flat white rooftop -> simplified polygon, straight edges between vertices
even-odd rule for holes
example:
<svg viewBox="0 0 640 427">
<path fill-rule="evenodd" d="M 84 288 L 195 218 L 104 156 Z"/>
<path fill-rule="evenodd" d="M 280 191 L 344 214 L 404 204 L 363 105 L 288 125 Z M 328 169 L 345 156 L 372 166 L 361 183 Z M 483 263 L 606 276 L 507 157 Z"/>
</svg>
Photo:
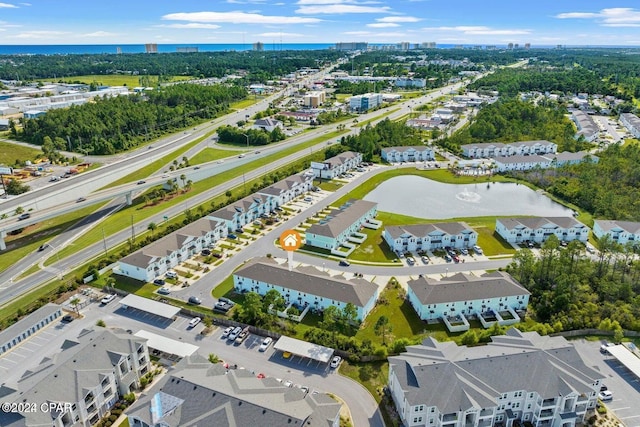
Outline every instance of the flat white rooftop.
<svg viewBox="0 0 640 427">
<path fill-rule="evenodd" d="M 611 347 L 607 347 L 607 351 L 638 378 L 640 378 L 640 358 L 628 349 L 625 345 L 619 344 Z"/>
<path fill-rule="evenodd" d="M 196 352 L 199 348 L 197 346 L 175 340 L 144 330 L 140 330 L 134 334 L 134 336 L 147 339 L 147 347 L 158 350 L 164 353 L 184 357 L 189 356 Z"/>
<path fill-rule="evenodd" d="M 334 349 L 296 339 L 284 336 L 283 336 L 275 343 L 274 348 L 281 351 L 286 352 L 325 363 L 329 362 L 334 352 Z"/>
<path fill-rule="evenodd" d="M 172 319 L 180 312 L 180 308 L 176 307 L 132 294 L 129 294 L 119 302 L 124 307 L 130 307 L 168 319 Z"/>
</svg>

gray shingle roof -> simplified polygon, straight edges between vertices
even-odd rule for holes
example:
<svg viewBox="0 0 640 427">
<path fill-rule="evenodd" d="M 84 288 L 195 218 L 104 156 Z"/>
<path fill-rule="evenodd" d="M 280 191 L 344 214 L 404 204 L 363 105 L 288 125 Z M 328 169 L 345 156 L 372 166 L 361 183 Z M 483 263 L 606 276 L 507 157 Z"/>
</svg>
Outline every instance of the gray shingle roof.
<svg viewBox="0 0 640 427">
<path fill-rule="evenodd" d="M 621 221 L 611 220 L 595 220 L 595 221 L 603 231 L 607 232 L 615 228 L 619 228 L 623 230 L 628 233 L 636 234 L 640 234 L 640 222 Z"/>
<path fill-rule="evenodd" d="M 359 307 L 365 306 L 378 292 L 378 286 L 363 279 L 356 278 L 349 280 L 336 277 L 330 277 L 324 273 L 318 271 L 312 275 L 308 268 L 303 271 L 296 269 L 289 270 L 288 266 L 280 265 L 268 258 L 257 258 L 250 261 L 234 273 L 234 275 L 275 285 L 312 295 L 346 303 L 351 303 Z"/>
<path fill-rule="evenodd" d="M 331 169 L 332 169 L 345 163 L 349 160 L 357 157 L 359 154 L 351 151 L 347 151 L 337 155 L 324 161 L 324 163 L 329 164 Z"/>
<path fill-rule="evenodd" d="M 385 231 L 394 239 L 406 234 L 421 238 L 433 234 L 439 234 L 457 235 L 463 232 L 474 232 L 466 222 L 450 222 L 448 223 L 437 223 L 417 224 L 398 226 L 386 226 Z"/>
<path fill-rule="evenodd" d="M 518 218 L 498 218 L 496 221 L 504 225 L 507 230 L 510 230 L 523 227 L 529 228 L 533 230 L 543 227 L 560 228 L 566 228 L 566 229 L 574 227 L 584 228 L 586 226 L 572 217 L 520 217 Z"/>
<path fill-rule="evenodd" d="M 338 236 L 366 213 L 377 206 L 377 203 L 361 200 L 350 200 L 346 205 L 341 207 L 335 214 L 332 212 L 324 224 L 318 223 L 314 224 L 305 231 L 307 233 L 334 238 Z"/>
<path fill-rule="evenodd" d="M 495 157 L 495 162 L 504 164 L 521 163 L 541 163 L 550 162 L 551 160 L 550 158 L 544 157 L 540 155 L 527 155 L 529 156 L 521 155 L 514 155 L 512 156 L 505 156 L 507 157 L 499 156 Z"/>
<path fill-rule="evenodd" d="M 400 152 L 404 152 L 413 150 L 414 151 L 428 151 L 432 150 L 430 147 L 426 146 L 395 146 L 393 147 L 388 147 L 382 148 L 382 152 L 388 153 L 391 152 L 395 151 Z"/>
<path fill-rule="evenodd" d="M 422 304 L 436 304 L 460 301 L 465 301 L 513 296 L 530 295 L 528 291 L 513 279 L 508 273 L 500 272 L 485 274 L 479 277 L 459 274 L 451 278 L 438 281 L 433 279 L 423 277 L 408 281 L 408 286 Z"/>
<path fill-rule="evenodd" d="M 341 405 L 324 394 L 314 395 L 310 394 L 306 395 L 299 389 L 286 387 L 271 378 L 259 379 L 246 370 L 234 370 L 227 372 L 220 364 L 212 365 L 207 361 L 198 362 L 193 359 L 185 359 L 176 366 L 175 371 L 168 375 L 138 400 L 127 413 L 149 423 L 162 421 L 173 427 L 189 425 L 217 426 L 294 426 L 327 427 L 338 417 Z"/>
<path fill-rule="evenodd" d="M 589 157 L 597 159 L 599 158 L 585 151 L 574 152 L 576 153 L 570 152 L 565 151 L 551 155 L 544 155 L 551 159 L 556 158 L 558 162 L 565 162 L 569 161 L 582 160 L 586 157 Z"/>
<path fill-rule="evenodd" d="M 440 343 L 430 338 L 424 341 L 422 345 L 407 347 L 407 352 L 389 359 L 390 367 L 398 379 L 409 405 L 425 404 L 429 406 L 436 406 L 444 413 L 453 413 L 473 407 L 479 408 L 496 406 L 501 393 L 523 390 L 537 392 L 543 399 L 564 396 L 571 392 L 588 394 L 594 391 L 592 384 L 604 376 L 586 365 L 574 347 L 562 337 L 541 336 L 534 332 L 523 333 L 513 327 L 503 336 L 492 337 L 492 342 L 485 346 L 468 347 L 449 342 Z"/>
</svg>

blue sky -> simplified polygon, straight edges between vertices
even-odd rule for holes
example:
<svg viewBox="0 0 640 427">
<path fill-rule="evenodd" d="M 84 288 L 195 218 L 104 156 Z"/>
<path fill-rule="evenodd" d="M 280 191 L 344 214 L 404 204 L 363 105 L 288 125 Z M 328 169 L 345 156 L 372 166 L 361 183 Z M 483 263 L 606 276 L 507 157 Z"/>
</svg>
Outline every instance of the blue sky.
<svg viewBox="0 0 640 427">
<path fill-rule="evenodd" d="M 434 41 L 441 44 L 485 44 L 530 43 L 534 45 L 625 45 L 640 46 L 640 2 L 636 0 L 542 0 L 530 1 L 508 0 L 211 0 L 204 1 L 182 0 L 111 0 L 107 2 L 92 0 L 31 0 L 27 2 L 0 0 L 0 44 L 129 44 L 150 43 L 252 43 L 258 41 L 292 43 L 332 43 L 340 41 L 367 41 L 371 43 L 424 42 Z"/>
</svg>

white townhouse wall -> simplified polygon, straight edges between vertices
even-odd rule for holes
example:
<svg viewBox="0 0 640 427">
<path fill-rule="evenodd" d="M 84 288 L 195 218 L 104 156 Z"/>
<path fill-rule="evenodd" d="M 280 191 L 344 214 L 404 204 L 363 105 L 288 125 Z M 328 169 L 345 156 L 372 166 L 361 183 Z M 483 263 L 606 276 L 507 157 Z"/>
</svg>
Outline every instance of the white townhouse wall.
<svg viewBox="0 0 640 427">
<path fill-rule="evenodd" d="M 8 414 L 0 411 L 0 425 L 7 427 L 28 426 L 52 426 L 57 427 L 80 426 L 87 427 L 95 425 L 124 395 L 140 388 L 140 380 L 151 368 L 146 339 L 126 334 L 119 334 L 101 328 L 97 330 L 82 330 L 76 340 L 65 340 L 56 356 L 43 358 L 37 370 L 25 372 L 16 384 L 3 384 L 3 400 L 7 402 L 26 402 L 35 403 L 38 409 L 44 404 L 52 402 L 62 402 L 71 404 L 60 410 L 24 412 L 20 414 Z"/>
<path fill-rule="evenodd" d="M 509 143 L 504 143 L 494 142 L 486 143 L 466 144 L 461 146 L 462 150 L 464 156 L 470 158 L 481 158 L 504 157 L 518 155 L 524 156 L 527 155 L 543 155 L 557 152 L 557 144 L 544 140 L 537 140 L 533 141 L 524 141 Z"/>
<path fill-rule="evenodd" d="M 435 160 L 434 150 L 432 148 L 425 146 L 400 146 L 398 147 L 390 147 L 382 148 L 381 153 L 381 158 L 389 163 L 406 162 L 414 162 L 431 161 Z"/>
<path fill-rule="evenodd" d="M 351 199 L 338 209 L 333 211 L 325 218 L 314 224 L 306 230 L 305 234 L 306 244 L 312 246 L 329 250 L 336 249 L 343 243 L 347 241 L 352 234 L 358 232 L 363 225 L 370 219 L 376 218 L 377 210 L 377 203 L 361 200 L 355 200 Z"/>
<path fill-rule="evenodd" d="M 586 113 L 582 111 L 573 111 L 571 115 L 571 119 L 575 124 L 578 131 L 575 136 L 576 139 L 583 136 L 585 140 L 589 142 L 593 142 L 597 137 L 600 131 L 599 127 L 595 122 L 591 116 Z"/>
<path fill-rule="evenodd" d="M 311 168 L 316 178 L 329 179 L 333 179 L 346 172 L 357 167 L 361 163 L 363 158 L 362 153 L 348 151 L 321 162 L 311 162 Z"/>
<path fill-rule="evenodd" d="M 234 232 L 235 230 L 244 226 L 259 218 L 263 215 L 270 213 L 278 206 L 277 197 L 266 194 L 255 193 L 244 198 L 222 208 L 208 215 L 213 218 L 218 219 L 224 222 L 230 232 Z"/>
<path fill-rule="evenodd" d="M 284 179 L 268 187 L 257 191 L 256 194 L 261 194 L 275 198 L 276 207 L 282 206 L 300 195 L 310 191 L 313 186 L 313 175 L 307 174 L 298 174 Z"/>
<path fill-rule="evenodd" d="M 621 113 L 620 116 L 620 121 L 635 138 L 640 138 L 640 119 L 635 114 L 629 113 Z"/>
<path fill-rule="evenodd" d="M 537 427 L 574 427 L 585 422 L 588 411 L 595 409 L 598 394 L 604 375 L 586 364 L 574 346 L 562 337 L 541 336 L 534 332 L 522 332 L 512 327 L 505 335 L 492 337 L 490 344 L 471 347 L 459 346 L 453 342 L 439 342 L 432 338 L 425 339 L 421 345 L 408 346 L 406 352 L 389 358 L 388 386 L 398 413 L 404 426 L 445 427 L 470 427 L 513 426 L 515 421 L 528 422 Z"/>
<path fill-rule="evenodd" d="M 611 220 L 594 220 L 593 233 L 595 237 L 600 238 L 606 235 L 610 236 L 613 241 L 622 245 L 629 243 L 635 245 L 640 244 L 640 222 L 621 221 Z"/>
<path fill-rule="evenodd" d="M 502 218 L 496 219 L 496 224 L 495 231 L 506 241 L 510 243 L 520 243 L 528 241 L 532 241 L 538 243 L 543 243 L 552 235 L 556 235 L 559 240 L 567 242 L 574 240 L 585 242 L 588 240 L 589 228 L 584 224 L 571 217 L 523 217 L 519 218 Z"/>
<path fill-rule="evenodd" d="M 420 318 L 426 321 L 432 321 L 449 317 L 462 316 L 467 317 L 490 312 L 497 313 L 506 311 L 510 308 L 513 311 L 527 310 L 530 293 L 506 272 L 497 272 L 487 273 L 479 277 L 460 273 L 437 280 L 426 277 L 421 277 L 408 281 L 408 289 L 407 298 Z"/>
<path fill-rule="evenodd" d="M 553 155 L 545 155 L 544 157 L 551 159 L 551 167 L 558 166 L 579 164 L 585 161 L 590 161 L 594 163 L 598 163 L 600 158 L 586 151 L 580 151 L 575 153 L 571 152 L 563 152 L 557 153 Z"/>
<path fill-rule="evenodd" d="M 228 230 L 226 223 L 218 219 L 210 217 L 204 217 L 166 236 L 119 260 L 117 269 L 119 274 L 139 280 L 149 282 L 203 249 L 213 245 L 217 241 L 227 236 Z"/>
<path fill-rule="evenodd" d="M 439 223 L 419 224 L 399 226 L 387 226 L 383 232 L 383 237 L 391 249 L 397 252 L 412 252 L 420 250 L 430 251 L 448 246 L 456 248 L 468 248 L 474 246 L 477 242 L 478 234 L 464 222 L 452 222 L 450 223 Z"/>
<path fill-rule="evenodd" d="M 29 339 L 33 335 L 56 319 L 63 316 L 62 306 L 52 303 L 48 303 L 42 307 L 0 332 L 0 355 L 8 351 L 22 342 Z"/>
<path fill-rule="evenodd" d="M 538 155 L 513 155 L 508 157 L 495 157 L 494 160 L 496 167 L 499 172 L 516 171 L 523 171 L 538 168 L 545 169 L 551 167 L 552 161 L 550 158 Z"/>
<path fill-rule="evenodd" d="M 310 306 L 319 310 L 323 310 L 330 306 L 334 306 L 341 310 L 349 303 L 353 304 L 357 310 L 358 320 L 363 320 L 374 307 L 379 293 L 378 285 L 360 278 L 355 278 L 348 280 L 340 276 L 331 277 L 328 273 L 320 271 L 314 267 L 299 267 L 291 269 L 286 265 L 280 265 L 271 258 L 257 258 L 250 261 L 234 273 L 233 278 L 236 292 L 255 292 L 262 295 L 273 289 L 278 291 L 287 303 L 292 303 L 302 307 Z"/>
</svg>

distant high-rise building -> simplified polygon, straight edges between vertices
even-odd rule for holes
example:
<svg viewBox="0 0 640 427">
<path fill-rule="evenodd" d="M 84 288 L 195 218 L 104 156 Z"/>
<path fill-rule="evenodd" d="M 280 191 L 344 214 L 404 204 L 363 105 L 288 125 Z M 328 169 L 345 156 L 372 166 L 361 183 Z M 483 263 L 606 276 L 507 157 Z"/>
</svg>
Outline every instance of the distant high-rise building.
<svg viewBox="0 0 640 427">
<path fill-rule="evenodd" d="M 422 48 L 425 49 L 435 49 L 436 47 L 436 42 L 423 42 L 421 45 Z"/>
<path fill-rule="evenodd" d="M 517 43 L 514 44 L 514 49 L 519 49 L 519 44 Z"/>
<path fill-rule="evenodd" d="M 511 50 L 512 48 L 513 50 L 514 45 L 513 43 L 508 43 L 507 48 Z"/>
<path fill-rule="evenodd" d="M 158 48 L 156 43 L 148 43 L 146 44 L 145 45 L 145 52 L 148 53 L 158 53 Z"/>
<path fill-rule="evenodd" d="M 349 50 L 367 50 L 368 46 L 368 42 L 340 42 L 336 43 L 336 50 L 342 51 Z"/>
<path fill-rule="evenodd" d="M 116 53 L 118 54 L 122 54 L 122 48 L 118 46 L 117 48 L 116 46 Z"/>
<path fill-rule="evenodd" d="M 257 42 L 253 43 L 252 49 L 255 51 L 263 51 L 264 49 L 264 44 L 261 42 Z"/>
<path fill-rule="evenodd" d="M 179 53 L 192 53 L 199 52 L 199 48 L 195 46 L 186 46 L 182 47 L 177 47 L 176 50 Z"/>
<path fill-rule="evenodd" d="M 497 48 L 497 46 L 495 45 L 487 45 L 486 48 L 488 50 L 496 50 Z"/>
<path fill-rule="evenodd" d="M 410 48 L 410 43 L 408 42 L 402 42 L 397 44 L 397 48 L 400 50 L 409 50 Z"/>
<path fill-rule="evenodd" d="M 526 50 L 530 49 L 531 46 L 530 43 L 525 43 L 524 48 L 524 49 L 528 49 Z"/>
</svg>

